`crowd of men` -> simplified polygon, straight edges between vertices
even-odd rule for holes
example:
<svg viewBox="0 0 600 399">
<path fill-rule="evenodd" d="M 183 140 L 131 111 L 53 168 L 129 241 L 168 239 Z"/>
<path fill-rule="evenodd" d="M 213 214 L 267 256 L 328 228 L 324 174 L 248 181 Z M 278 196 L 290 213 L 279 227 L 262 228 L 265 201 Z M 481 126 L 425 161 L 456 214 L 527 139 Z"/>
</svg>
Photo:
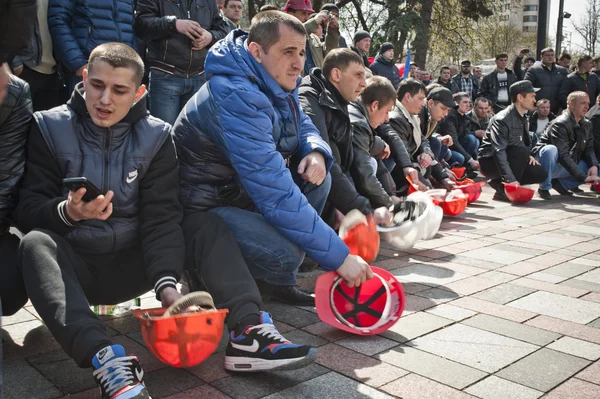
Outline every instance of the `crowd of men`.
<svg viewBox="0 0 600 399">
<path fill-rule="evenodd" d="M 314 306 L 314 294 L 296 287 L 296 276 L 301 265 L 318 264 L 324 270 L 336 271 L 350 286 L 357 286 L 373 276 L 367 262 L 352 254 L 335 232 L 343 216 L 352 210 L 374 215 L 378 224 L 391 225 L 393 207 L 401 206 L 412 182 L 422 191 L 434 187 L 455 188 L 454 166 L 465 166 L 468 177 L 485 176 L 496 191 L 494 199 L 507 201 L 502 183 L 539 184 L 539 197 L 550 200 L 552 188 L 563 196 L 576 193 L 583 182 L 599 183 L 598 162 L 600 151 L 599 58 L 581 57 L 572 73 L 555 63 L 553 50 L 544 48 L 540 62 L 520 53 L 513 72 L 507 68 L 508 54 L 498 54 L 495 71 L 482 78 L 467 59 L 459 67 L 443 66 L 436 81 L 411 64 L 411 78 L 400 77 L 392 43 L 384 42 L 372 62 L 368 58 L 372 38 L 369 32 L 357 31 L 349 47 L 339 32 L 339 8 L 327 3 L 316 13 L 308 0 L 289 0 L 281 13 L 272 4 L 262 8 L 246 31 L 239 28 L 242 9 L 241 0 L 127 1 L 37 0 L 14 0 L 0 1 L 0 149 L 0 295 L 3 315 L 15 314 L 29 299 L 64 351 L 81 367 L 90 367 L 105 399 L 149 398 L 139 360 L 115 343 L 90 305 L 120 303 L 153 289 L 165 308 L 181 298 L 177 285 L 184 275 L 190 288 L 209 291 L 217 307 L 229 309 L 225 369 L 241 372 L 294 369 L 315 361 L 316 348 L 288 341 L 278 332 L 268 313 L 261 311 L 263 296 L 296 305 Z M 101 192 L 96 198 L 85 195 L 92 186 L 70 190 L 62 179 L 84 177 Z"/>
</svg>

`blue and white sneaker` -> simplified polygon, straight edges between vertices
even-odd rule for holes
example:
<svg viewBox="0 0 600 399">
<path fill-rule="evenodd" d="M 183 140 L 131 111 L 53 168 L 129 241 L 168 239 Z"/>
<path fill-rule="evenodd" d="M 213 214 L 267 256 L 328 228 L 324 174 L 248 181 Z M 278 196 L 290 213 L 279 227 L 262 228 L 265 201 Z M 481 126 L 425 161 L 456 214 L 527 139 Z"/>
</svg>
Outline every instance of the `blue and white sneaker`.
<svg viewBox="0 0 600 399">
<path fill-rule="evenodd" d="M 236 336 L 234 331 L 230 332 L 229 342 L 226 350 L 225 363 L 225 369 L 232 371 L 245 372 L 291 370 L 304 367 L 312 363 L 316 358 L 317 350 L 310 346 L 291 343 L 280 334 L 274 325 L 270 316 L 267 312 L 261 312 L 261 324 L 245 327 L 243 331 Z"/>
<path fill-rule="evenodd" d="M 126 356 L 124 348 L 120 345 L 112 345 L 104 348 L 97 353 L 92 360 L 92 364 L 94 369 L 93 374 L 95 381 L 99 385 L 103 399 L 151 399 L 151 398 L 143 383 L 143 379 L 144 373 L 136 356 Z"/>
</svg>

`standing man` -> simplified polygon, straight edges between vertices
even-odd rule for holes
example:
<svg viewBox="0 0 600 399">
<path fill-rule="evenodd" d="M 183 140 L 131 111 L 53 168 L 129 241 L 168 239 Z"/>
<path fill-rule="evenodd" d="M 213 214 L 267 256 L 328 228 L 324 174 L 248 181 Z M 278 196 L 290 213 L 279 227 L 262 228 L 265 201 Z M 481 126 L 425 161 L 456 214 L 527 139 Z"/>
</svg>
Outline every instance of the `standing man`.
<svg viewBox="0 0 600 399">
<path fill-rule="evenodd" d="M 476 66 L 473 69 L 473 75 L 481 82 L 483 77 L 482 73 L 482 69 L 480 67 Z"/>
<path fill-rule="evenodd" d="M 513 71 L 517 77 L 518 80 L 523 80 L 526 72 L 535 62 L 535 58 L 526 55 L 529 54 L 529 49 L 520 49 L 520 52 L 515 59 L 513 67 Z"/>
<path fill-rule="evenodd" d="M 348 46 L 345 38 L 340 34 L 339 29 L 339 8 L 333 3 L 327 3 L 323 4 L 320 11 L 326 11 L 331 14 L 335 18 L 330 18 L 328 29 L 333 29 L 337 30 L 337 34 L 339 35 L 339 44 L 338 48 L 347 48 Z"/>
<path fill-rule="evenodd" d="M 562 83 L 558 96 L 562 108 L 567 109 L 567 98 L 569 94 L 575 91 L 582 91 L 587 93 L 589 97 L 591 106 L 595 105 L 596 98 L 600 93 L 600 77 L 591 72 L 594 64 L 591 56 L 587 55 L 580 57 L 577 64 L 577 70 L 566 77 Z"/>
<path fill-rule="evenodd" d="M 152 115 L 173 125 L 180 111 L 191 97 L 198 91 L 206 81 L 204 70 L 204 63 L 209 47 L 227 35 L 226 25 L 214 0 L 194 0 L 178 3 L 160 0 L 138 0 L 135 26 L 138 35 L 148 43 L 147 58 L 150 65 L 149 95 L 150 101 L 150 111 Z"/>
<path fill-rule="evenodd" d="M 230 21 L 231 21 L 236 28 L 240 28 L 240 22 L 242 17 L 243 9 L 243 4 L 241 0 L 225 0 L 223 12 L 224 16 Z"/>
<path fill-rule="evenodd" d="M 583 183 L 600 183 L 600 178 L 598 174 L 598 162 L 594 150 L 594 139 L 592 123 L 585 117 L 590 103 L 587 93 L 579 91 L 569 94 L 567 101 L 567 109 L 551 123 L 541 136 L 538 145 L 534 150 L 538 160 L 548 172 L 548 177 L 539 185 L 538 194 L 545 199 L 551 199 L 550 187 L 562 195 L 572 195 L 573 190 L 577 191 L 578 186 Z"/>
<path fill-rule="evenodd" d="M 518 80 L 517 78 L 511 70 L 507 69 L 508 61 L 508 56 L 505 52 L 500 54 L 496 55 L 496 69 L 492 72 L 484 77 L 481 83 L 481 87 L 479 92 L 479 96 L 485 97 L 492 105 L 494 113 L 497 113 L 511 104 L 509 96 L 509 87 Z"/>
<path fill-rule="evenodd" d="M 390 81 L 396 90 L 400 81 L 399 72 L 394 62 L 394 48 L 393 44 L 389 42 L 386 42 L 381 45 L 379 52 L 370 67 L 370 69 L 374 75 L 382 76 L 390 80 Z"/>
<path fill-rule="evenodd" d="M 561 53 L 558 59 L 558 64 L 568 70 L 569 70 L 570 65 L 572 58 L 570 54 L 564 52 L 562 53 Z"/>
<path fill-rule="evenodd" d="M 434 83 L 437 83 L 450 90 L 452 94 L 459 93 L 460 89 L 456 81 L 452 79 L 450 67 L 448 66 L 443 66 L 440 71 L 440 74 L 438 78 Z"/>
<path fill-rule="evenodd" d="M 83 72 L 86 68 L 89 55 L 94 48 L 101 44 L 109 42 L 119 42 L 136 49 L 136 36 L 134 31 L 135 15 L 135 0 L 110 1 L 100 0 L 49 0 L 48 13 L 48 24 L 57 59 L 68 72 L 67 81 L 67 92 L 71 93 L 77 83 L 81 82 Z"/>
<path fill-rule="evenodd" d="M 592 72 L 600 77 L 600 56 L 597 56 L 592 60 L 594 64 L 592 71 Z"/>
<path fill-rule="evenodd" d="M 494 116 L 479 148 L 479 160 L 483 174 L 490 179 L 489 184 L 496 191 L 492 199 L 502 201 L 509 201 L 504 191 L 503 182 L 522 185 L 540 183 L 545 180 L 548 175 L 546 171 L 530 153 L 526 112 L 535 110 L 535 94 L 536 90 L 529 81 L 519 81 L 510 86 L 509 94 L 513 104 Z"/>
<path fill-rule="evenodd" d="M 478 79 L 471 73 L 471 63 L 468 59 L 461 62 L 461 73 L 458 74 L 453 78 L 457 84 L 461 92 L 467 93 L 468 97 L 471 102 L 476 98 L 479 91 L 480 84 Z"/>
<path fill-rule="evenodd" d="M 365 67 L 369 68 L 368 54 L 370 47 L 372 38 L 370 33 L 365 31 L 357 31 L 353 38 L 353 44 L 350 48 L 362 57 L 363 61 Z"/>
<path fill-rule="evenodd" d="M 264 11 L 254 17 L 248 33 L 237 29 L 210 50 L 206 62 L 206 71 L 212 75 L 211 79 L 188 103 L 173 130 L 180 165 L 181 199 L 185 215 L 208 210 L 221 216 L 229 225 L 247 262 L 250 271 L 264 293 L 288 303 L 314 306 L 314 296 L 296 287 L 296 273 L 306 253 L 326 270 L 335 270 L 352 285 L 359 284 L 371 276 L 369 267 L 361 258 L 349 254 L 349 249 L 337 235 L 319 216 L 325 205 L 331 184 L 330 169 L 333 159 L 330 148 L 322 138 L 314 125 L 301 109 L 297 96 L 297 87 L 305 61 L 306 29 L 297 18 L 278 11 Z"/>
<path fill-rule="evenodd" d="M 551 104 L 551 111 L 556 115 L 561 107 L 558 96 L 562 83 L 568 74 L 567 69 L 555 63 L 555 57 L 554 50 L 548 47 L 541 51 L 541 62 L 533 65 L 526 72 L 524 79 L 530 81 L 534 87 L 540 89 L 537 93 L 537 99 L 539 100 L 544 98 L 549 100 Z"/>
</svg>

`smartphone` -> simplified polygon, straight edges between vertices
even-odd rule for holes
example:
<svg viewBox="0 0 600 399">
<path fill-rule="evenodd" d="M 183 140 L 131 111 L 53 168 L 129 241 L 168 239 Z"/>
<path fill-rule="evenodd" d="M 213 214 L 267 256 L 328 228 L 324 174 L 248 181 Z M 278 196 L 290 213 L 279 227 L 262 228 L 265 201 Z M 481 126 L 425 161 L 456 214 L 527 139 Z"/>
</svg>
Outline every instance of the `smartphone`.
<svg viewBox="0 0 600 399">
<path fill-rule="evenodd" d="M 82 201 L 89 202 L 95 199 L 100 195 L 103 195 L 102 192 L 85 177 L 74 177 L 72 178 L 66 178 L 62 180 L 63 185 L 70 191 L 74 192 L 81 188 L 85 188 L 86 192 L 82 198 Z"/>
</svg>

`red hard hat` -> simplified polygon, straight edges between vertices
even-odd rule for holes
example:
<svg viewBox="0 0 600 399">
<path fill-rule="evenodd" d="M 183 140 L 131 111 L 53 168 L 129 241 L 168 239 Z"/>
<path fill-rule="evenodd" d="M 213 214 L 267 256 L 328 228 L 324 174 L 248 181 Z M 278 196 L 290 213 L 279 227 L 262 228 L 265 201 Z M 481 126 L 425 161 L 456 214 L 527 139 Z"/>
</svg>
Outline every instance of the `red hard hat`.
<svg viewBox="0 0 600 399">
<path fill-rule="evenodd" d="M 381 268 L 371 267 L 374 277 L 358 287 L 349 288 L 343 279 L 335 272 L 329 272 L 322 275 L 317 279 L 315 290 L 315 304 L 318 316 L 323 322 L 341 330 L 360 335 L 372 335 L 379 334 L 387 330 L 395 324 L 401 316 L 405 306 L 405 296 L 401 285 L 392 274 Z"/>
<path fill-rule="evenodd" d="M 529 202 L 533 198 L 535 191 L 532 189 L 523 186 L 507 183 L 503 183 L 506 195 L 512 203 L 520 204 L 524 204 Z"/>
<path fill-rule="evenodd" d="M 134 316 L 140 320 L 144 342 L 150 351 L 161 361 L 174 367 L 192 367 L 207 359 L 217 348 L 222 337 L 225 318 L 229 310 L 217 310 L 213 307 L 210 311 L 179 314 L 168 316 L 163 315 L 168 311 L 172 309 L 161 308 L 133 310 Z M 176 302 L 172 307 L 178 303 L 185 303 L 187 298 L 200 294 L 209 294 L 196 292 L 187 295 Z M 189 307 L 185 306 L 180 309 Z"/>
</svg>

